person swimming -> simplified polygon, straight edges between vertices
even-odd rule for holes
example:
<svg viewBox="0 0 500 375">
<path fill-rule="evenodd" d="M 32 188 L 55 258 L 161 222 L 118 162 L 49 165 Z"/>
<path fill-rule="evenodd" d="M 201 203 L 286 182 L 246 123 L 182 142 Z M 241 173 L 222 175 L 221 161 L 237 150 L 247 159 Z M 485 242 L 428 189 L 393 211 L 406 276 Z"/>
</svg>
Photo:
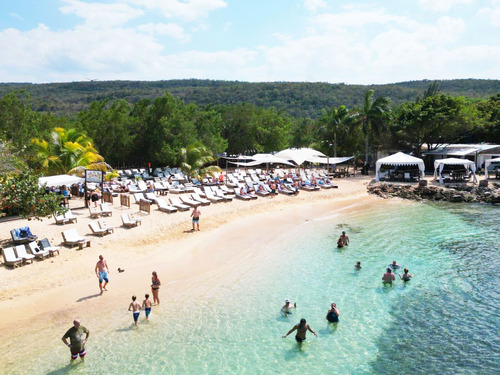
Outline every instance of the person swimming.
<svg viewBox="0 0 500 375">
<path fill-rule="evenodd" d="M 399 269 L 401 266 L 398 264 L 397 263 L 395 259 L 390 265 L 389 263 L 389 267 L 392 269 Z"/>
<path fill-rule="evenodd" d="M 359 270 L 362 268 L 361 265 L 360 261 L 358 261 L 355 265 L 354 267 Z"/>
<path fill-rule="evenodd" d="M 333 303 L 331 304 L 331 308 L 327 313 L 327 314 L 325 318 L 331 323 L 335 323 L 339 322 L 339 316 L 340 314 L 337 308 L 335 303 Z"/>
</svg>

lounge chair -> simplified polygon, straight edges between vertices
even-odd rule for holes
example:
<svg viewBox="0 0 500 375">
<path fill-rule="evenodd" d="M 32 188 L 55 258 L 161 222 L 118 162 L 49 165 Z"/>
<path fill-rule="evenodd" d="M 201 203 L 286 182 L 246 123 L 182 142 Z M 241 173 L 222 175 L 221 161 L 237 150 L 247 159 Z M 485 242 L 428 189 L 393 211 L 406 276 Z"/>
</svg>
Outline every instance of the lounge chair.
<svg viewBox="0 0 500 375">
<path fill-rule="evenodd" d="M 188 205 L 184 204 L 180 201 L 178 197 L 171 197 L 170 200 L 171 205 L 182 211 L 186 211 L 189 210 L 190 207 Z"/>
<path fill-rule="evenodd" d="M 109 233 L 114 233 L 114 227 L 112 226 L 108 226 L 104 220 L 98 220 L 99 228 L 105 230 Z"/>
<path fill-rule="evenodd" d="M 69 220 L 70 223 L 77 222 L 77 217 L 72 213 L 73 212 L 69 209 L 65 212 L 64 217 Z"/>
<path fill-rule="evenodd" d="M 24 244 L 20 244 L 22 245 L 16 245 L 15 248 L 16 253 L 19 258 L 23 259 L 23 263 L 25 264 L 28 262 L 33 263 L 33 261 L 35 258 L 35 256 L 27 253 L 26 248 Z"/>
<path fill-rule="evenodd" d="M 109 233 L 106 229 L 101 229 L 96 222 L 91 222 L 90 224 L 89 222 L 89 227 L 94 235 L 103 236 Z"/>
<path fill-rule="evenodd" d="M 178 209 L 170 205 L 164 200 L 159 198 L 156 202 L 158 206 L 158 209 L 162 212 L 170 213 L 174 213 L 178 211 Z"/>
<path fill-rule="evenodd" d="M 101 211 L 96 207 L 89 207 L 90 218 L 97 218 L 101 215 Z"/>
<path fill-rule="evenodd" d="M 37 236 L 32 234 L 28 226 L 20 228 L 14 229 L 10 231 L 12 239 L 15 245 L 16 244 L 22 244 L 27 243 L 31 241 L 37 240 Z"/>
<path fill-rule="evenodd" d="M 31 252 L 35 257 L 43 260 L 44 258 L 49 256 L 50 254 L 51 253 L 47 250 L 39 248 L 41 247 L 34 241 L 28 243 L 29 248 Z"/>
<path fill-rule="evenodd" d="M 194 193 L 190 195 L 193 200 L 198 202 L 202 204 L 200 205 L 206 206 L 210 205 L 210 201 L 204 198 L 201 198 L 198 193 Z"/>
<path fill-rule="evenodd" d="M 69 219 L 65 218 L 64 215 L 57 215 L 53 214 L 54 218 L 57 225 L 62 225 L 66 224 L 70 222 Z"/>
<path fill-rule="evenodd" d="M 47 238 L 44 238 L 38 242 L 39 246 L 44 250 L 49 251 L 50 256 L 54 256 L 56 252 L 59 256 L 59 247 L 54 247 L 52 246 Z"/>
<path fill-rule="evenodd" d="M 180 196 L 180 200 L 183 201 L 181 202 L 191 207 L 197 207 L 201 205 L 201 202 L 197 201 L 196 201 L 192 199 L 187 196 Z"/>
<path fill-rule="evenodd" d="M 142 224 L 140 218 L 131 219 L 129 215 L 126 213 L 125 213 L 121 215 L 122 222 L 124 226 L 129 227 L 134 227 L 140 225 L 138 224 Z"/>
<path fill-rule="evenodd" d="M 232 197 L 230 197 L 222 190 L 218 187 L 217 186 L 213 186 L 212 189 L 212 191 L 216 197 L 220 198 L 225 202 L 230 202 L 232 201 Z"/>
<path fill-rule="evenodd" d="M 223 202 L 224 200 L 224 199 L 215 195 L 209 186 L 204 186 L 206 198 L 211 202 L 214 203 Z"/>
<path fill-rule="evenodd" d="M 145 198 L 151 202 L 152 203 L 156 203 L 157 198 L 155 194 L 151 192 L 147 193 L 144 193 Z"/>
<path fill-rule="evenodd" d="M 2 249 L 2 251 L 4 258 L 4 264 L 10 266 L 14 268 L 20 265 L 22 265 L 23 261 L 23 259 L 19 257 L 15 254 L 14 249 L 13 247 L 7 247 Z"/>
<path fill-rule="evenodd" d="M 70 247 L 77 246 L 83 247 L 83 246 L 86 241 L 85 237 L 80 236 L 76 230 L 77 229 L 70 229 L 61 233 L 64 241 L 63 244 Z"/>
<path fill-rule="evenodd" d="M 143 193 L 135 193 L 134 195 L 133 193 L 134 199 L 136 204 L 139 204 L 140 201 L 146 201 L 152 203 L 147 199 L 146 199 Z"/>
<path fill-rule="evenodd" d="M 240 194 L 239 189 L 234 188 L 235 197 L 241 200 L 246 200 L 248 201 L 252 199 L 250 196 L 242 194 Z"/>
<path fill-rule="evenodd" d="M 111 208 L 110 208 L 108 203 L 103 203 L 99 206 L 101 206 L 101 212 L 102 216 L 112 216 L 112 212 Z"/>
</svg>

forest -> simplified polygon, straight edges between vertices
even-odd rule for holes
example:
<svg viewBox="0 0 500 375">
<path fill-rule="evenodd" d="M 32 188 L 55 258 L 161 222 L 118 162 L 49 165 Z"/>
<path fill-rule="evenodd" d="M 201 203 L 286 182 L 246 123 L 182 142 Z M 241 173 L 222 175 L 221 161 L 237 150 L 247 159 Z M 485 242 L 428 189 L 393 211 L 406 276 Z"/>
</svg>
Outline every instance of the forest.
<svg viewBox="0 0 500 375">
<path fill-rule="evenodd" d="M 354 155 L 358 161 L 373 163 L 377 151 L 403 151 L 421 155 L 424 146 L 430 149 L 444 143 L 500 143 L 500 96 L 499 81 L 464 81 L 457 86 L 446 82 L 420 82 L 381 86 L 354 86 L 304 83 L 298 84 L 286 83 L 252 84 L 211 81 L 167 81 L 171 87 L 167 92 L 162 82 L 122 82 L 34 85 L 30 89 L 25 85 L 2 85 L 4 92 L 0 97 L 0 198 L 2 213 L 39 217 L 51 213 L 60 208 L 37 185 L 37 176 L 71 173 L 81 174 L 84 169 L 110 170 L 127 167 L 151 167 L 179 166 L 189 175 L 198 177 L 216 168 L 217 155 L 268 153 L 291 147 L 312 147 L 332 156 Z"/>
</svg>

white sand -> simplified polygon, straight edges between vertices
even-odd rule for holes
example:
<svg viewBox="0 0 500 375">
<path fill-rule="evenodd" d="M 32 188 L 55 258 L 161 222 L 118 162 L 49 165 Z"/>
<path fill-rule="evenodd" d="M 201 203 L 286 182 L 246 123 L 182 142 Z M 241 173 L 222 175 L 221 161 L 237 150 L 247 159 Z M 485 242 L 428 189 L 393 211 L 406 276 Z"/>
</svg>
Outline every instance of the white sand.
<svg viewBox="0 0 500 375">
<path fill-rule="evenodd" d="M 272 237 L 277 226 L 273 225 L 277 220 L 282 231 L 316 215 L 367 199 L 366 186 L 369 182 L 369 178 L 359 176 L 354 178 L 336 180 L 340 188 L 313 192 L 301 191 L 299 195 L 291 197 L 280 195 L 275 198 L 261 198 L 248 202 L 235 199 L 231 202 L 214 204 L 201 208 L 200 232 L 188 232 L 191 228 L 190 211 L 168 214 L 153 209 L 150 215 L 138 213 L 138 206 L 134 204 L 131 208 L 121 207 L 115 201 L 112 218 L 105 218 L 106 223 L 115 227 L 115 233 L 102 237 L 91 236 L 88 224 L 91 220 L 86 209 L 73 211 L 78 218 L 77 224 L 56 225 L 53 218 L 40 221 L 20 220 L 0 223 L 1 239 L 10 239 L 10 230 L 27 225 L 41 238 L 48 237 L 52 245 L 61 245 L 61 255 L 15 269 L 0 266 L 0 334 L 1 339 L 0 349 L 14 340 L 20 343 L 27 342 L 34 331 L 53 326 L 55 332 L 62 333 L 69 327 L 74 316 L 85 317 L 100 311 L 104 319 L 107 312 L 119 305 L 127 305 L 132 291 L 140 285 L 142 290 L 148 291 L 153 270 L 157 271 L 163 285 L 169 283 L 168 288 L 182 287 L 183 282 L 203 275 L 216 276 L 218 271 L 243 257 L 246 249 Z M 63 247 L 61 231 L 75 227 L 80 234 L 91 240 L 91 247 L 80 250 Z M 103 255 L 111 269 L 109 291 L 100 296 L 97 277 L 93 271 L 99 255 Z M 142 216 L 142 225 L 136 228 L 128 229 L 122 227 L 120 215 L 125 212 Z M 74 207 L 83 206 L 83 201 L 75 199 L 70 203 Z M 166 289 L 162 288 L 159 298 L 166 298 Z M 126 270 L 122 273 L 117 272 L 118 267 Z"/>
</svg>

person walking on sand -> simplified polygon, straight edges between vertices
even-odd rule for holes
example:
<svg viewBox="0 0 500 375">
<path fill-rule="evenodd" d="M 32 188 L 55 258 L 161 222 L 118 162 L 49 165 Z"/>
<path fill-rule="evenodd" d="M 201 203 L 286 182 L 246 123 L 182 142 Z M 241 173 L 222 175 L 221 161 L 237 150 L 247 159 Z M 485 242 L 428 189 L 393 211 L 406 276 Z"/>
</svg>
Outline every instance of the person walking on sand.
<svg viewBox="0 0 500 375">
<path fill-rule="evenodd" d="M 391 270 L 391 268 L 387 268 L 386 274 L 385 272 L 382 278 L 382 279 L 384 283 L 392 284 L 392 283 L 395 279 L 395 277 Z"/>
<path fill-rule="evenodd" d="M 141 306 L 136 300 L 136 296 L 132 296 L 132 301 L 129 306 L 128 311 L 133 311 L 133 317 L 135 326 L 139 325 L 138 324 L 138 318 L 140 313 L 141 307 Z"/>
<path fill-rule="evenodd" d="M 99 255 L 99 260 L 96 264 L 95 269 L 96 276 L 97 276 L 99 280 L 100 294 L 103 294 L 103 291 L 107 291 L 106 287 L 109 281 L 108 276 L 109 269 L 107 263 L 104 259 L 102 255 Z M 104 280 L 104 284 L 103 286 L 103 282 Z"/>
<path fill-rule="evenodd" d="M 316 336 L 317 336 L 316 332 L 307 324 L 306 319 L 302 318 L 299 324 L 295 325 L 286 335 L 282 336 L 282 338 L 285 338 L 290 334 L 296 330 L 297 332 L 295 338 L 300 347 L 302 343 L 302 342 L 306 340 L 306 333 L 308 330 L 314 334 Z"/>
<path fill-rule="evenodd" d="M 196 226 L 198 231 L 200 230 L 199 227 L 199 218 L 201 214 L 200 209 L 199 211 L 198 207 L 194 207 L 192 213 L 191 212 L 192 222 L 192 229 L 194 232 L 195 228 L 195 224 Z"/>
<path fill-rule="evenodd" d="M 144 307 L 145 311 L 146 320 L 149 320 L 149 318 L 148 318 L 151 312 L 151 308 L 152 304 L 151 300 L 149 300 L 149 294 L 145 294 L 145 299 L 142 304 L 142 307 Z"/>
<path fill-rule="evenodd" d="M 157 306 L 160 302 L 158 295 L 159 293 L 159 289 L 161 285 L 160 279 L 158 277 L 156 271 L 153 271 L 152 276 L 152 283 L 151 287 L 153 296 L 153 303 Z"/>
<path fill-rule="evenodd" d="M 78 356 L 83 360 L 86 354 L 85 346 L 89 337 L 90 332 L 86 327 L 81 326 L 79 318 L 73 321 L 73 326 L 66 332 L 62 338 L 65 345 L 69 347 L 71 354 L 71 361 L 77 360 Z M 68 341 L 68 337 L 69 339 L 69 344 Z M 83 337 L 85 334 L 85 338 Z"/>
</svg>

